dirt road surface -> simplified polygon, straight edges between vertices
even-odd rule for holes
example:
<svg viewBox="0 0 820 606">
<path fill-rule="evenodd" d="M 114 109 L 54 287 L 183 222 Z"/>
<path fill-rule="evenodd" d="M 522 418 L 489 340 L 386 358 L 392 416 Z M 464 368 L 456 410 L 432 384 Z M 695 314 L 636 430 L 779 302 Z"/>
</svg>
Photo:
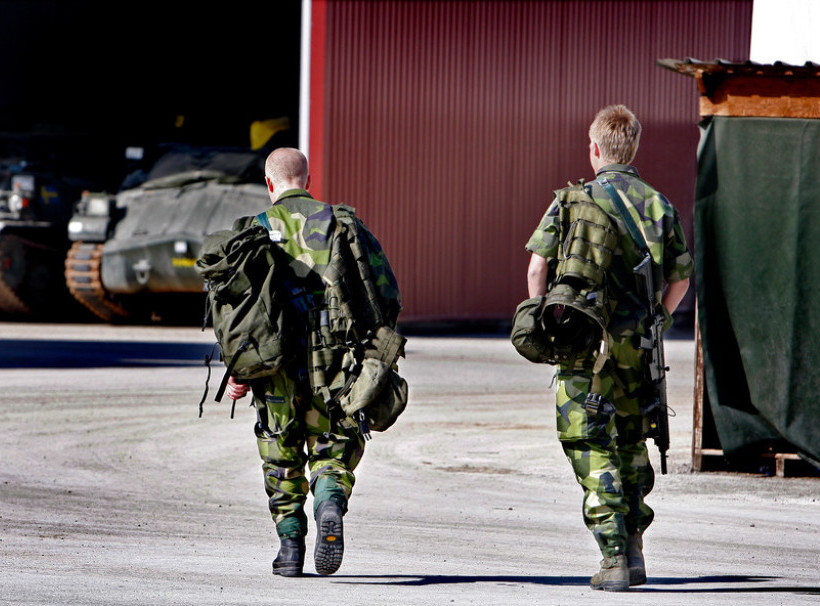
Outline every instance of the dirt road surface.
<svg viewBox="0 0 820 606">
<path fill-rule="evenodd" d="M 731 473 L 690 473 L 695 345 L 689 340 L 668 342 L 669 400 L 674 410 L 668 475 L 659 476 L 649 501 L 657 517 L 645 539 L 649 583 L 627 593 L 602 595 L 587 586 L 601 556 L 581 520 L 581 493 L 556 440 L 551 369 L 520 359 L 505 337 L 410 337 L 401 370 L 410 383 L 411 403 L 395 427 L 369 441 L 345 525 L 347 550 L 340 571 L 324 578 L 313 573 L 311 526 L 305 578 L 285 579 L 270 574 L 278 542 L 267 509 L 253 433 L 254 411 L 241 399 L 231 420 L 229 401 L 211 401 L 223 367 L 215 364 L 202 418 L 197 407 L 207 379 L 203 358 L 211 350 L 212 334 L 193 328 L 150 328 L 2 323 L 0 333 L 0 605 L 235 605 L 302 604 L 357 605 L 538 604 L 560 606 L 603 603 L 615 605 L 795 605 L 820 604 L 820 479 L 783 478 Z"/>
</svg>

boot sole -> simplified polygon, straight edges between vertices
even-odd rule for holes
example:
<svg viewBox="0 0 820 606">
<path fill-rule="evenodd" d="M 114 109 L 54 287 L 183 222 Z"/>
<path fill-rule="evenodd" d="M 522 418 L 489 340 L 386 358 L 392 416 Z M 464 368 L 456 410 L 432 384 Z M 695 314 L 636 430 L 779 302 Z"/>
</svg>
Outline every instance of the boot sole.
<svg viewBox="0 0 820 606">
<path fill-rule="evenodd" d="M 330 575 L 336 572 L 342 564 L 344 548 L 342 516 L 328 515 L 320 520 L 318 526 L 319 533 L 317 537 L 314 557 L 316 572 L 321 575 Z"/>
<path fill-rule="evenodd" d="M 590 587 L 594 590 L 600 590 L 612 592 L 621 592 L 629 590 L 629 582 L 614 581 L 616 582 L 605 582 L 598 584 L 590 584 Z"/>
<path fill-rule="evenodd" d="M 303 575 L 303 569 L 299 567 L 290 566 L 278 567 L 274 565 L 272 571 L 274 575 L 286 577 L 298 577 Z"/>
</svg>

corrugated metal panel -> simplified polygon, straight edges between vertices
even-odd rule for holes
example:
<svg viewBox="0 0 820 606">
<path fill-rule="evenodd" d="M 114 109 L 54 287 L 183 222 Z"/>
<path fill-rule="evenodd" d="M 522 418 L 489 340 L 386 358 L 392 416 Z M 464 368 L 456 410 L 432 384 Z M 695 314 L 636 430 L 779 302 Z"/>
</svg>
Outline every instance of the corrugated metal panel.
<svg viewBox="0 0 820 606">
<path fill-rule="evenodd" d="M 656 60 L 667 57 L 742 60 L 749 58 L 752 0 L 694 1 L 455 2 L 451 1 L 409 2 L 334 0 L 327 3 L 327 38 L 323 175 L 325 200 L 352 204 L 381 240 L 395 268 L 405 299 L 404 320 L 509 319 L 517 303 L 526 296 L 525 274 L 528 257 L 523 248 L 555 189 L 578 177 L 591 178 L 586 135 L 589 122 L 600 107 L 617 102 L 630 106 L 645 126 L 637 163 L 642 175 L 668 195 L 682 212 L 691 243 L 692 201 L 696 174 L 697 94 L 689 81 L 656 66 Z"/>
</svg>

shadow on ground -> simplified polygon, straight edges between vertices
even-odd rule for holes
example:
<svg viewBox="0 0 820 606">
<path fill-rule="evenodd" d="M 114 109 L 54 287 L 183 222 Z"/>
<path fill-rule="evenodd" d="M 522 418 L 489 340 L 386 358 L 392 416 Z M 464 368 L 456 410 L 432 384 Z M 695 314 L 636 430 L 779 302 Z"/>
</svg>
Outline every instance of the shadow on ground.
<svg viewBox="0 0 820 606">
<path fill-rule="evenodd" d="M 205 358 L 213 353 L 214 345 L 197 343 L 151 342 L 133 342 L 50 340 L 0 339 L 0 368 L 9 369 L 38 368 L 79 368 L 126 367 L 192 366 L 205 364 Z"/>
<path fill-rule="evenodd" d="M 820 587 L 778 586 L 770 584 L 777 581 L 779 577 L 731 575 L 722 576 L 677 577 L 650 577 L 646 585 L 629 589 L 634 592 L 648 593 L 667 592 L 708 594 L 713 593 L 792 593 L 806 595 L 820 595 Z M 447 585 L 483 583 L 521 585 L 528 584 L 555 586 L 589 586 L 589 577 L 563 576 L 485 575 L 367 575 L 345 576 L 336 575 L 333 579 L 343 583 L 355 583 L 409 586 Z M 711 587 L 686 587 L 690 585 L 708 585 Z"/>
</svg>

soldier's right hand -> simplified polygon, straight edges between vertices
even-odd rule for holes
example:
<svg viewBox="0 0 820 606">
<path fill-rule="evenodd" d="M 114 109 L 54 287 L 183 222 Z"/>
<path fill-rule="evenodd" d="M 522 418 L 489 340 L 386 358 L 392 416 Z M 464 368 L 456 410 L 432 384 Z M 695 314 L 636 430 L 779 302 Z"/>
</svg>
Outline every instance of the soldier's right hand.
<svg viewBox="0 0 820 606">
<path fill-rule="evenodd" d="M 226 392 L 229 397 L 235 400 L 243 397 L 247 394 L 249 390 L 249 386 L 247 384 L 239 383 L 232 377 L 229 377 L 226 388 Z"/>
</svg>

